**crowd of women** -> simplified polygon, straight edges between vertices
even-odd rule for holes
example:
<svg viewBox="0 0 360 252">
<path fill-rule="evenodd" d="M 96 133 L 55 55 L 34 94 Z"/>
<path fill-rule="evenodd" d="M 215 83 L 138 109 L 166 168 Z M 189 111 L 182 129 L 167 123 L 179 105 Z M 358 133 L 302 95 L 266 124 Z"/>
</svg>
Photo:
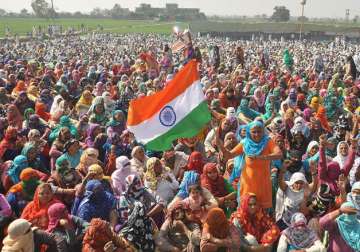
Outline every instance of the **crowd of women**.
<svg viewBox="0 0 360 252">
<path fill-rule="evenodd" d="M 0 221 L 1 252 L 40 252 L 199 251 L 274 251 L 341 252 L 360 251 L 360 148 L 358 144 L 360 116 L 360 65 L 359 46 L 349 43 L 298 41 L 234 41 L 224 38 L 197 37 L 180 52 L 172 52 L 171 47 L 174 38 L 157 35 L 107 35 L 65 37 L 47 41 L 5 42 L 0 47 Z M 126 121 L 130 101 L 162 90 L 189 60 L 197 60 L 201 84 L 213 119 L 194 137 L 177 139 L 171 149 L 162 152 L 146 149 L 127 128 Z"/>
</svg>

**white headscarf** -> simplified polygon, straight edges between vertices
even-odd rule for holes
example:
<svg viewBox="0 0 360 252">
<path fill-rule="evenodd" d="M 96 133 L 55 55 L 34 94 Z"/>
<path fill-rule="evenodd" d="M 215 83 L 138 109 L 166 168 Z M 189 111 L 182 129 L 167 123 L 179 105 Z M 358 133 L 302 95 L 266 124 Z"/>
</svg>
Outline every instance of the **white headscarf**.
<svg viewBox="0 0 360 252">
<path fill-rule="evenodd" d="M 3 241 L 4 246 L 3 247 L 1 251 L 4 252 L 34 252 L 34 240 L 33 231 L 31 228 L 31 223 L 24 219 L 17 219 L 11 223 L 8 227 L 8 234 Z"/>
<path fill-rule="evenodd" d="M 112 183 L 114 190 L 117 195 L 120 195 L 125 191 L 126 187 L 126 183 L 125 181 L 126 177 L 132 174 L 136 174 L 136 173 L 132 171 L 131 166 L 130 160 L 125 156 L 121 156 L 117 158 L 116 159 L 116 170 L 112 173 L 111 177 Z"/>
<path fill-rule="evenodd" d="M 340 152 L 340 146 L 344 144 L 349 148 L 349 146 L 347 142 L 346 141 L 342 141 L 338 143 L 337 148 L 337 156 L 332 160 L 338 162 L 340 166 L 341 169 L 343 169 L 346 161 L 349 155 L 349 154 L 345 156 L 343 156 Z"/>
</svg>

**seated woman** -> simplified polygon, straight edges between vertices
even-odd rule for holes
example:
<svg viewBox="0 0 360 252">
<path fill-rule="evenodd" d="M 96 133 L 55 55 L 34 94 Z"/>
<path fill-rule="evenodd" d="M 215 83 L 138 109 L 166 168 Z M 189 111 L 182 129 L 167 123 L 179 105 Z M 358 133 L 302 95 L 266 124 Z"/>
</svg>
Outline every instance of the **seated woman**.
<svg viewBox="0 0 360 252">
<path fill-rule="evenodd" d="M 100 162 L 98 159 L 99 153 L 97 149 L 91 148 L 86 148 L 83 152 L 80 158 L 80 162 L 76 169 L 81 175 L 83 177 L 85 177 L 88 173 L 88 169 L 91 165 L 96 164 L 100 164 Z"/>
<path fill-rule="evenodd" d="M 158 158 L 152 156 L 147 162 L 147 170 L 145 174 L 145 185 L 153 195 L 159 196 L 163 201 L 167 204 L 173 199 L 177 191 L 179 184 L 175 177 L 169 168 L 163 166 Z"/>
<path fill-rule="evenodd" d="M 35 191 L 38 186 L 41 182 L 40 183 L 40 178 L 36 170 L 29 168 L 25 168 L 20 174 L 20 182 L 11 187 L 8 192 L 6 197 L 12 209 L 16 216 L 20 216 L 23 210 L 28 203 L 33 200 Z"/>
<path fill-rule="evenodd" d="M 164 214 L 163 210 L 165 206 L 165 202 L 158 196 L 153 196 L 143 185 L 138 175 L 130 175 L 125 178 L 126 186 L 125 190 L 120 198 L 117 202 L 116 207 L 116 214 L 112 215 L 111 223 L 114 228 L 116 232 L 120 231 L 125 223 L 127 222 L 129 214 L 133 210 L 134 202 L 139 201 L 144 205 L 146 214 L 150 217 L 153 218 L 157 225 L 157 226 L 161 226 L 164 218 Z"/>
<path fill-rule="evenodd" d="M 82 179 L 78 171 L 70 167 L 70 163 L 66 157 L 59 157 L 56 161 L 56 169 L 48 180 L 47 182 L 51 184 L 55 195 L 60 201 L 64 203 L 69 207 L 71 206 L 75 198 L 75 186 L 81 183 Z"/>
<path fill-rule="evenodd" d="M 121 196 L 123 192 L 124 192 L 126 188 L 126 184 L 125 181 L 126 177 L 132 174 L 137 174 L 137 173 L 132 167 L 129 159 L 125 156 L 121 156 L 117 158 L 116 159 L 116 169 L 111 175 L 111 181 L 114 192 L 116 196 Z"/>
<path fill-rule="evenodd" d="M 195 151 L 190 154 L 186 168 L 187 171 L 196 171 L 200 176 L 203 172 L 203 168 L 205 164 L 204 159 L 201 153 L 196 151 Z"/>
<path fill-rule="evenodd" d="M 93 99 L 92 104 L 88 112 L 89 116 L 89 120 L 91 123 L 98 124 L 102 126 L 105 126 L 108 121 L 108 115 L 106 112 L 105 107 L 105 103 L 103 97 L 95 97 L 97 98 Z"/>
<path fill-rule="evenodd" d="M 57 138 L 56 138 L 51 147 L 49 153 L 50 159 L 50 163 L 51 171 L 54 171 L 56 167 L 55 163 L 56 163 L 57 158 L 61 156 L 62 155 L 64 151 L 65 143 L 71 139 L 72 137 L 69 128 L 65 127 L 62 127 L 58 132 Z"/>
<path fill-rule="evenodd" d="M 193 171 L 185 171 L 183 179 L 179 187 L 179 190 L 175 197 L 172 201 L 168 206 L 168 208 L 171 208 L 173 204 L 174 204 L 179 201 L 181 201 L 189 196 L 189 187 L 192 185 L 199 185 L 201 184 L 200 180 L 200 176 L 197 172 Z M 211 207 L 219 206 L 218 205 L 217 201 L 215 198 L 208 189 L 204 188 L 201 188 L 202 194 L 205 200 L 210 203 Z"/>
<path fill-rule="evenodd" d="M 79 141 L 75 139 L 71 139 L 65 143 L 64 150 L 64 154 L 63 154 L 59 157 L 64 157 L 70 162 L 70 166 L 73 168 L 75 168 L 79 165 L 81 156 L 82 154 L 82 150 Z"/>
<path fill-rule="evenodd" d="M 9 225 L 8 230 L 8 234 L 3 241 L 3 246 L 1 252 L 7 252 L 20 251 L 33 252 L 31 251 L 37 252 L 41 251 L 45 246 L 47 252 L 54 251 L 63 252 L 67 252 L 66 247 L 64 240 L 59 239 L 55 236 L 35 227 L 31 227 L 31 223 L 26 220 L 22 219 L 16 219 Z"/>
<path fill-rule="evenodd" d="M 146 165 L 148 158 L 145 154 L 145 151 L 143 147 L 141 146 L 137 146 L 132 149 L 131 156 L 132 157 L 130 161 L 132 167 L 134 167 L 134 170 L 137 171 L 141 178 L 142 177 L 146 171 Z"/>
<path fill-rule="evenodd" d="M 9 203 L 4 195 L 0 193 L 0 240 L 3 240 L 5 235 L 6 235 L 6 229 L 9 224 L 13 219 L 13 217 L 12 219 L 13 213 L 11 207 Z"/>
<path fill-rule="evenodd" d="M 302 213 L 295 213 L 292 217 L 291 222 L 291 226 L 283 231 L 277 248 L 277 252 L 283 252 L 303 250 L 303 251 L 322 252 L 326 252 L 326 248 L 324 246 L 321 242 L 315 231 L 307 226 L 307 220 Z"/>
<path fill-rule="evenodd" d="M 45 174 L 50 175 L 50 170 L 47 169 L 47 165 L 41 160 L 39 149 L 36 149 L 36 146 L 30 143 L 26 143 L 23 148 L 21 154 L 22 155 L 26 157 L 28 162 L 29 167 L 30 167 L 41 172 Z"/>
<path fill-rule="evenodd" d="M 48 209 L 48 215 L 49 223 L 46 231 L 51 234 L 53 234 L 61 238 L 66 241 L 67 251 L 81 251 L 82 244 L 82 240 L 84 236 L 85 232 L 89 225 L 89 223 L 75 216 L 69 215 L 67 209 L 65 205 L 61 203 L 56 203 L 51 205 Z"/>
<path fill-rule="evenodd" d="M 209 190 L 216 199 L 220 208 L 224 209 L 226 214 L 229 218 L 231 213 L 236 207 L 236 201 L 235 203 L 236 196 L 236 192 L 231 185 L 219 172 L 216 163 L 208 163 L 204 166 L 203 173 L 201 176 L 201 186 Z"/>
<path fill-rule="evenodd" d="M 1 176 L 1 180 L 3 188 L 6 193 L 10 188 L 11 186 L 19 182 L 20 180 L 19 176 L 20 176 L 21 171 L 28 167 L 29 167 L 28 162 L 26 157 L 22 155 L 18 155 L 13 161 L 10 160 L 1 165 L 2 172 Z"/>
<path fill-rule="evenodd" d="M 105 191 L 111 194 L 114 194 L 111 184 L 111 178 L 107 176 L 104 176 L 104 173 L 102 167 L 98 164 L 94 164 L 90 166 L 88 170 L 88 175 L 91 174 L 93 180 L 94 179 L 99 180 L 102 184 L 103 187 Z"/>
<path fill-rule="evenodd" d="M 122 237 L 115 234 L 111 229 L 109 224 L 105 221 L 98 218 L 93 218 L 90 223 L 89 227 L 86 231 L 83 241 L 83 246 L 81 252 L 103 252 L 107 251 L 120 252 L 126 251 L 127 252 L 133 252 L 138 251 L 133 247 Z"/>
<path fill-rule="evenodd" d="M 320 220 L 320 224 L 321 228 L 329 233 L 329 242 L 328 251 L 339 252 L 347 252 L 360 251 L 360 224 L 356 217 L 357 210 L 352 202 L 346 202 L 341 205 L 340 209 L 334 211 L 324 216 Z"/>
<path fill-rule="evenodd" d="M 83 114 L 85 114 L 89 111 L 93 98 L 91 92 L 88 90 L 84 90 L 80 98 L 75 107 L 76 111 L 80 118 Z"/>
<path fill-rule="evenodd" d="M 85 141 L 86 146 L 89 147 L 94 147 L 94 143 L 97 136 L 98 135 L 102 132 L 101 126 L 98 124 L 91 123 L 87 131 L 87 137 Z"/>
<path fill-rule="evenodd" d="M 48 226 L 48 216 L 47 211 L 49 207 L 53 204 L 60 202 L 55 199 L 52 191 L 51 184 L 43 183 L 38 186 L 35 192 L 33 201 L 29 202 L 28 204 L 24 209 L 21 215 L 21 218 L 25 219 L 32 223 L 32 225 L 37 227 L 43 230 L 46 230 Z"/>
<path fill-rule="evenodd" d="M 114 110 L 111 115 L 111 119 L 110 120 L 106 125 L 107 129 L 106 130 L 107 135 L 110 137 L 115 133 L 121 135 L 124 130 L 125 130 L 126 126 L 126 121 L 125 114 L 120 110 Z"/>
<path fill-rule="evenodd" d="M 178 202 L 170 209 L 168 211 L 166 219 L 161 228 L 155 241 L 159 251 L 186 251 L 190 252 L 199 250 L 200 241 L 201 235 L 201 228 L 199 224 L 189 219 L 185 211 L 185 206 L 182 202 Z"/>
<path fill-rule="evenodd" d="M 140 251 L 155 251 L 154 233 L 157 228 L 155 224 L 149 216 L 147 215 L 145 207 L 141 202 L 135 200 L 133 208 L 129 215 L 126 223 L 121 231 L 121 235 L 136 249 Z"/>
<path fill-rule="evenodd" d="M 75 127 L 68 116 L 61 116 L 60 121 L 50 134 L 49 137 L 49 141 L 52 142 L 57 138 L 58 138 L 60 130 L 64 127 L 67 127 L 70 132 L 72 137 L 77 139 L 79 137 L 78 134 L 77 128 Z"/>
<path fill-rule="evenodd" d="M 235 226 L 231 225 L 228 221 L 224 212 L 221 208 L 214 208 L 209 211 L 204 224 L 202 234 L 200 245 L 200 252 L 207 252 L 234 251 L 239 251 L 241 247 L 240 235 Z"/>
<path fill-rule="evenodd" d="M 347 201 L 352 202 L 354 205 L 357 211 L 357 218 L 360 219 L 360 181 L 356 181 L 352 186 L 351 191 L 347 196 Z"/>
<path fill-rule="evenodd" d="M 244 233 L 245 237 L 253 246 L 258 247 L 270 247 L 276 242 L 280 235 L 280 230 L 272 219 L 257 203 L 256 195 L 249 193 L 241 197 L 241 204 L 237 211 L 231 215 L 231 222 Z"/>
<path fill-rule="evenodd" d="M 18 133 L 17 129 L 12 127 L 8 127 L 5 132 L 5 137 L 1 140 L 0 145 L 0 159 L 4 162 L 9 160 L 13 160 L 16 156 L 20 155 L 22 147 L 21 140 L 22 139 L 18 138 Z"/>
<path fill-rule="evenodd" d="M 114 196 L 105 190 L 102 184 L 99 180 L 89 180 L 86 184 L 86 190 L 84 195 L 80 195 L 76 196 L 73 206 L 72 211 L 72 215 L 79 217 L 88 222 L 93 218 L 100 218 L 104 220 L 109 220 L 111 211 L 113 210 L 115 202 Z"/>
</svg>

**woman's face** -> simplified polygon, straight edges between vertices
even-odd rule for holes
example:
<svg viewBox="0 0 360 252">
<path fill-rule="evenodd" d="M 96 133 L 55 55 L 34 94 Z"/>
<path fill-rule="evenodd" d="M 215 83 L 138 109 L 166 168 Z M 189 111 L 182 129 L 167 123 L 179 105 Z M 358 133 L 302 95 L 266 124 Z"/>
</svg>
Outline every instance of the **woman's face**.
<svg viewBox="0 0 360 252">
<path fill-rule="evenodd" d="M 229 141 L 232 145 L 236 143 L 237 141 L 237 140 L 234 134 L 230 134 L 232 135 L 228 135 L 225 140 L 225 142 Z"/>
<path fill-rule="evenodd" d="M 260 127 L 254 127 L 250 129 L 250 135 L 252 139 L 256 142 L 260 142 L 263 136 L 263 129 Z"/>
<path fill-rule="evenodd" d="M 45 204 L 51 201 L 53 197 L 53 193 L 50 187 L 51 186 L 44 186 L 40 188 L 38 194 L 40 203 Z"/>
<path fill-rule="evenodd" d="M 77 154 L 78 149 L 79 151 L 80 146 L 78 142 L 74 142 L 69 148 L 68 151 L 70 155 L 75 155 L 76 152 Z"/>
<path fill-rule="evenodd" d="M 140 148 L 134 153 L 134 157 L 139 160 L 142 161 L 146 160 L 145 159 L 145 154 L 143 149 L 141 148 Z"/>
<path fill-rule="evenodd" d="M 71 134 L 69 130 L 70 129 L 65 128 L 67 129 L 62 129 L 61 132 L 61 136 L 63 137 L 61 137 L 63 141 L 67 141 L 70 140 L 71 136 Z"/>
<path fill-rule="evenodd" d="M 221 128 L 222 126 L 222 130 L 226 132 L 230 130 L 230 126 L 231 126 L 229 121 L 228 120 L 224 120 L 222 123 Z"/>
<path fill-rule="evenodd" d="M 348 148 L 347 144 L 343 143 L 344 144 L 340 144 L 339 149 L 340 154 L 343 156 L 347 156 L 348 154 Z"/>
<path fill-rule="evenodd" d="M 92 96 L 90 92 L 85 92 L 84 95 L 84 99 L 87 100 L 91 100 Z"/>
<path fill-rule="evenodd" d="M 207 175 L 211 180 L 215 181 L 216 180 L 218 176 L 218 172 L 216 170 L 212 170 L 208 172 Z"/>
<path fill-rule="evenodd" d="M 161 175 L 163 170 L 163 168 L 161 162 L 158 160 L 157 159 L 154 165 L 154 171 L 156 175 L 157 176 Z"/>
<path fill-rule="evenodd" d="M 174 215 L 174 219 L 177 220 L 183 220 L 185 216 L 185 213 L 183 209 L 177 209 L 176 211 L 175 209 Z"/>
<path fill-rule="evenodd" d="M 190 197 L 194 200 L 198 200 L 200 197 L 200 191 L 196 189 L 193 189 L 189 194 Z"/>
<path fill-rule="evenodd" d="M 241 137 L 244 138 L 246 137 L 246 128 L 243 128 L 240 133 Z"/>
<path fill-rule="evenodd" d="M 304 187 L 305 184 L 304 181 L 296 181 L 292 186 L 293 190 L 297 191 L 301 191 Z"/>
<path fill-rule="evenodd" d="M 104 112 L 104 106 L 102 104 L 98 104 L 97 106 L 96 104 L 95 111 L 96 113 L 100 114 Z"/>
<path fill-rule="evenodd" d="M 248 211 L 250 215 L 254 215 L 256 213 L 257 209 L 257 202 L 255 197 L 251 197 L 249 200 L 248 205 Z"/>
<path fill-rule="evenodd" d="M 314 156 L 318 151 L 319 150 L 319 146 L 316 145 L 312 147 L 309 152 L 310 157 Z"/>
<path fill-rule="evenodd" d="M 114 115 L 114 119 L 117 121 L 119 121 L 123 120 L 123 114 L 120 112 L 119 112 Z"/>
</svg>

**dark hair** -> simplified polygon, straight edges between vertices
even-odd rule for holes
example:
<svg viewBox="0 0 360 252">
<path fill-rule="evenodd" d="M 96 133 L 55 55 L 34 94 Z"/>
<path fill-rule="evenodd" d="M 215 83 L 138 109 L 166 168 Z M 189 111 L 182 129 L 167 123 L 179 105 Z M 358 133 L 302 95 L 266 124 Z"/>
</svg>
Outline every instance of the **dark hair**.
<svg viewBox="0 0 360 252">
<path fill-rule="evenodd" d="M 188 192 L 190 193 L 194 190 L 196 190 L 200 192 L 201 193 L 202 193 L 202 189 L 200 185 L 198 184 L 192 184 L 194 185 L 190 185 L 188 188 Z"/>
</svg>

